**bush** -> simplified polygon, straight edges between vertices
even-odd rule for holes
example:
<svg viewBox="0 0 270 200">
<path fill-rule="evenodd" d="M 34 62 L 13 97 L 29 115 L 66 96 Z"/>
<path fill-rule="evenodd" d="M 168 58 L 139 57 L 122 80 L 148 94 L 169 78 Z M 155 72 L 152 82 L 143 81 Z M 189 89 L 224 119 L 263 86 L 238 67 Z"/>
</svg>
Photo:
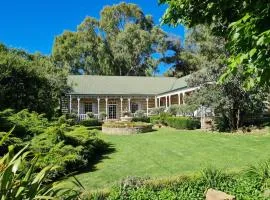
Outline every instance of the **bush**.
<svg viewBox="0 0 270 200">
<path fill-rule="evenodd" d="M 32 136 L 37 135 L 43 132 L 50 125 L 48 121 L 44 116 L 39 114 L 35 112 L 30 112 L 26 109 L 23 110 L 17 113 L 16 112 L 10 109 L 8 109 L 1 112 L 0 113 L 0 131 L 4 131 L 6 132 L 10 130 L 14 126 L 16 127 L 15 128 L 11 134 L 15 136 L 26 140 L 29 140 Z"/>
<path fill-rule="evenodd" d="M 97 120 L 99 119 L 89 118 L 89 119 L 83 120 L 79 122 L 79 125 L 86 126 L 87 127 L 96 126 L 100 126 L 103 124 Z"/>
<path fill-rule="evenodd" d="M 134 114 L 134 116 L 138 118 L 142 118 L 146 116 L 146 114 L 144 110 L 137 110 Z"/>
<path fill-rule="evenodd" d="M 150 123 L 150 118 L 146 116 L 142 116 L 144 117 L 133 117 L 132 120 L 134 122 L 141 122 Z"/>
<path fill-rule="evenodd" d="M 102 140 L 98 138 L 96 130 L 89 130 L 85 127 L 70 127 L 63 126 L 59 127 L 52 127 L 48 129 L 43 133 L 33 138 L 31 142 L 31 150 L 35 153 L 41 154 L 39 159 L 37 163 L 37 166 L 40 170 L 45 167 L 49 165 L 55 165 L 58 167 L 50 174 L 51 179 L 55 179 L 59 177 L 75 171 L 82 170 L 94 161 L 100 155 L 104 153 L 108 150 L 109 145 Z"/>
<path fill-rule="evenodd" d="M 229 174 L 224 172 L 221 170 L 213 168 L 206 168 L 201 173 L 194 176 L 183 176 L 164 179 L 155 179 L 155 180 L 139 178 L 128 178 L 112 189 L 104 195 L 104 193 L 97 194 L 88 197 L 92 199 L 108 199 L 112 200 L 121 199 L 147 199 L 151 200 L 162 199 L 175 199 L 188 200 L 193 199 L 200 200 L 204 200 L 207 189 L 212 188 L 223 191 L 229 194 L 235 195 L 238 200 L 254 199 L 259 200 L 268 199 L 264 193 L 264 188 L 258 187 L 256 179 L 248 176 L 244 173 L 233 173 Z"/>
<path fill-rule="evenodd" d="M 26 152 L 26 147 L 16 154 L 14 156 L 14 147 L 10 145 L 9 151 L 5 156 L 0 159 L 0 183 L 1 187 L 0 192 L 0 199 L 79 199 L 79 190 L 65 188 L 58 183 L 49 184 L 45 182 L 49 179 L 48 174 L 54 170 L 54 166 L 47 166 L 38 173 L 35 173 L 34 168 L 35 170 L 37 157 L 30 159 L 26 156 L 30 154 L 30 152 Z M 28 163 L 27 165 L 24 163 Z"/>
<path fill-rule="evenodd" d="M 158 124 L 161 123 L 160 116 L 158 115 L 154 115 L 156 116 L 150 116 L 150 123 L 154 124 Z"/>
<path fill-rule="evenodd" d="M 165 117 L 166 124 L 171 127 L 178 129 L 195 129 L 200 128 L 200 121 L 196 119 L 193 119 L 189 117 L 167 117 L 166 119 Z"/>
</svg>

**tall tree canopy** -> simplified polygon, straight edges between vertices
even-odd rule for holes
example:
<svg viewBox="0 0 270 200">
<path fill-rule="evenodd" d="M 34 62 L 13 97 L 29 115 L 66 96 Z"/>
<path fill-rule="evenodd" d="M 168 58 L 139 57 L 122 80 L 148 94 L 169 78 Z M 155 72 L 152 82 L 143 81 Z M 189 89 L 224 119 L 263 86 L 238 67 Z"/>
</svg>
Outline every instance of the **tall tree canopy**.
<svg viewBox="0 0 270 200">
<path fill-rule="evenodd" d="M 27 108 L 30 110 L 46 114 L 49 118 L 55 113 L 55 109 L 59 104 L 59 99 L 62 93 L 67 89 L 66 84 L 66 75 L 65 70 L 55 67 L 50 58 L 37 54 L 29 54 L 21 50 L 11 49 L 1 44 L 0 45 L 0 110 L 7 108 L 12 108 L 18 111 Z"/>
<path fill-rule="evenodd" d="M 66 31 L 55 39 L 53 50 L 53 57 L 57 65 L 68 67 L 73 74 L 79 74 L 83 73 L 87 74 L 108 75 L 151 75 L 156 71 L 159 60 L 154 58 L 152 54 L 163 51 L 165 42 L 166 34 L 158 27 L 154 25 L 152 17 L 144 14 L 138 6 L 134 4 L 121 3 L 116 5 L 104 7 L 100 14 L 100 21 L 91 17 L 86 17 L 82 23 L 78 27 L 76 32 Z"/>
<path fill-rule="evenodd" d="M 255 87 L 247 91 L 242 88 L 242 84 L 245 78 L 240 68 L 237 73 L 228 77 L 222 84 L 217 84 L 219 78 L 224 72 L 227 66 L 224 62 L 228 56 L 225 47 L 225 41 L 222 37 L 212 36 L 209 28 L 205 26 L 199 25 L 189 30 L 186 43 L 192 50 L 189 57 L 186 57 L 187 61 L 193 62 L 202 67 L 201 70 L 191 75 L 188 81 L 189 86 L 201 86 L 200 90 L 197 91 L 187 99 L 187 103 L 196 105 L 198 108 L 201 104 L 206 107 L 211 107 L 214 111 L 217 120 L 216 120 L 219 130 L 226 131 L 235 130 L 244 125 L 249 118 L 253 116 L 255 118 L 261 115 L 265 106 L 262 100 L 266 100 L 266 95 L 260 87 Z"/>
<path fill-rule="evenodd" d="M 161 3 L 170 5 L 169 6 L 163 18 L 164 23 L 173 24 L 175 25 L 181 23 L 190 28 L 200 24 L 206 24 L 210 25 L 213 34 L 217 36 L 221 36 L 225 38 L 227 42 L 227 49 L 230 56 L 229 61 L 229 68 L 223 77 L 227 77 L 232 73 L 236 74 L 239 68 L 241 68 L 244 80 L 243 84 L 248 88 L 252 87 L 257 83 L 269 85 L 270 81 L 270 66 L 269 68 L 270 59 L 270 4 L 269 0 L 262 0 L 258 1 L 250 0 L 218 0 L 220 1 L 212 0 L 177 0 L 158 0 Z"/>
</svg>

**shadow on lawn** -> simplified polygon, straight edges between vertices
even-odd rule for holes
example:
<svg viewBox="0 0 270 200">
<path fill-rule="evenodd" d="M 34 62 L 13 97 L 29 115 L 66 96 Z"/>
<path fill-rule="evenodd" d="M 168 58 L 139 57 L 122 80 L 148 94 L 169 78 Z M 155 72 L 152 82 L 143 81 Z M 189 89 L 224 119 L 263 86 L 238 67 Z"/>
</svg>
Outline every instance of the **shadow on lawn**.
<svg viewBox="0 0 270 200">
<path fill-rule="evenodd" d="M 97 153 L 97 151 L 95 157 L 88 161 L 88 165 L 86 167 L 67 175 L 67 176 L 64 177 L 66 178 L 83 173 L 92 172 L 96 171 L 97 170 L 96 165 L 106 159 L 110 159 L 109 154 L 114 153 L 116 150 L 113 144 L 109 143 L 106 143 L 106 149 L 105 149 L 102 151 Z"/>
</svg>

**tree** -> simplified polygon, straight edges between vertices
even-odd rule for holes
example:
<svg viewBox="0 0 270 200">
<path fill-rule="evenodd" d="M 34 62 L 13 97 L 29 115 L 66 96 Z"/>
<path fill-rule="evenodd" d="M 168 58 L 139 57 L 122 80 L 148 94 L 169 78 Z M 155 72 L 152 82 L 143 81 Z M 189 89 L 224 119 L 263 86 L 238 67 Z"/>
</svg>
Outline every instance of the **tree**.
<svg viewBox="0 0 270 200">
<path fill-rule="evenodd" d="M 0 109 L 11 108 L 15 109 L 17 111 L 27 108 L 29 110 L 47 114 L 50 118 L 55 112 L 56 107 L 59 105 L 59 99 L 62 93 L 67 89 L 66 84 L 66 74 L 64 70 L 54 66 L 50 58 L 37 54 L 32 55 L 20 50 L 10 49 L 1 44 L 0 49 Z"/>
<path fill-rule="evenodd" d="M 155 53 L 159 52 L 165 41 L 166 35 L 159 27 L 155 26 L 151 16 L 144 15 L 141 9 L 135 4 L 120 3 L 116 5 L 104 7 L 101 13 L 100 20 L 88 17 L 79 25 L 76 32 L 66 31 L 55 39 L 53 50 L 53 57 L 55 62 L 60 66 L 67 66 L 72 74 L 80 74 L 113 75 L 152 75 L 158 65 L 159 61 L 152 56 Z"/>
<path fill-rule="evenodd" d="M 221 36 L 225 38 L 227 42 L 227 49 L 230 56 L 229 61 L 228 69 L 223 78 L 223 79 L 227 77 L 232 73 L 236 74 L 239 68 L 243 69 L 242 70 L 244 80 L 243 85 L 247 88 L 255 87 L 256 83 L 269 86 L 270 80 L 269 56 L 270 44 L 270 2 L 267 0 L 254 1 L 250 0 L 238 0 L 234 1 L 228 0 L 222 0 L 218 1 L 212 0 L 207 0 L 203 1 L 197 0 L 182 0 L 178 1 L 170 0 L 159 0 L 160 3 L 165 4 L 165 2 L 169 6 L 163 18 L 163 23 L 173 24 L 175 25 L 181 23 L 190 28 L 200 24 L 208 24 L 211 28 L 213 34 L 217 36 Z"/>
<path fill-rule="evenodd" d="M 254 87 L 248 91 L 244 90 L 241 86 L 244 80 L 244 77 L 240 69 L 236 74 L 230 76 L 221 84 L 217 83 L 219 78 L 224 72 L 227 66 L 224 61 L 227 56 L 225 46 L 225 41 L 222 37 L 212 36 L 208 27 L 199 25 L 189 30 L 187 38 L 186 44 L 190 46 L 192 50 L 192 56 L 195 58 L 197 64 L 201 65 L 202 69 L 196 73 L 192 74 L 188 81 L 189 86 L 201 86 L 200 90 L 197 91 L 187 99 L 187 102 L 192 105 L 210 107 L 213 109 L 216 117 L 219 130 L 226 131 L 236 130 L 245 124 L 246 119 L 252 116 L 258 116 L 263 113 L 264 105 L 263 100 L 266 99 L 266 95 L 260 87 Z M 194 58 L 191 57 L 192 61 Z"/>
</svg>

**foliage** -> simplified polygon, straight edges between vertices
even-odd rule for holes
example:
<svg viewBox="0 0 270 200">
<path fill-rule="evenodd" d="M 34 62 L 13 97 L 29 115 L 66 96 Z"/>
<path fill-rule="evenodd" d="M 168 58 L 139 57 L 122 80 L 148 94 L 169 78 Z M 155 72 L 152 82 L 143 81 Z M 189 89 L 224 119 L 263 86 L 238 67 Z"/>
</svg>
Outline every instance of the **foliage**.
<svg viewBox="0 0 270 200">
<path fill-rule="evenodd" d="M 143 122 L 150 123 L 150 118 L 146 116 L 142 116 L 144 117 L 133 117 L 131 121 L 134 122 Z"/>
<path fill-rule="evenodd" d="M 52 166 L 47 166 L 42 169 L 39 173 L 35 174 L 35 165 L 37 161 L 38 157 L 35 157 L 29 161 L 30 152 L 26 151 L 27 146 L 20 151 L 14 155 L 14 147 L 10 145 L 9 152 L 5 156 L 0 159 L 0 199 L 13 199 L 15 200 L 26 199 L 79 199 L 79 192 L 71 189 L 67 189 L 62 187 L 56 183 L 52 184 L 45 184 L 45 182 L 48 177 L 48 174 L 55 168 Z"/>
<path fill-rule="evenodd" d="M 72 74 L 81 74 L 82 72 L 86 74 L 107 75 L 150 75 L 154 72 L 159 61 L 151 55 L 163 51 L 162 47 L 165 43 L 166 35 L 159 27 L 155 26 L 151 16 L 145 15 L 137 5 L 122 2 L 116 5 L 109 6 L 105 6 L 100 13 L 99 20 L 91 17 L 86 17 L 82 23 L 78 27 L 76 32 L 66 31 L 55 39 L 53 50 L 53 56 L 54 60 L 58 65 L 63 67 L 67 66 Z"/>
<path fill-rule="evenodd" d="M 1 109 L 11 108 L 17 111 L 28 108 L 31 111 L 35 111 L 39 113 L 45 113 L 48 117 L 52 117 L 55 113 L 55 110 L 59 104 L 59 99 L 63 92 L 67 90 L 66 83 L 66 75 L 65 70 L 55 66 L 49 57 L 43 56 L 39 54 L 29 54 L 21 50 L 12 49 L 0 44 L 0 101 Z"/>
<path fill-rule="evenodd" d="M 167 117 L 166 120 L 165 119 L 167 125 L 174 128 L 179 129 L 196 129 L 200 128 L 200 121 L 196 119 L 193 119 L 189 117 Z"/>
<path fill-rule="evenodd" d="M 158 115 L 152 115 L 154 116 L 150 116 L 150 123 L 154 124 L 158 124 L 161 123 L 160 118 L 160 116 Z"/>
<path fill-rule="evenodd" d="M 168 117 L 166 120 L 166 124 L 171 127 L 178 129 L 196 129 L 200 128 L 200 121 L 196 119 L 194 119 L 187 117 Z"/>
<path fill-rule="evenodd" d="M 264 191 L 258 188 L 254 179 L 247 176 L 243 173 L 226 173 L 212 167 L 213 168 L 203 169 L 200 175 L 192 176 L 183 176 L 159 179 L 147 179 L 136 177 L 129 177 L 118 185 L 111 189 L 111 191 L 105 195 L 103 194 L 105 193 L 95 194 L 95 198 L 101 197 L 104 199 L 149 199 L 153 200 L 158 199 L 184 199 L 182 200 L 197 199 L 201 200 L 205 199 L 205 193 L 207 189 L 212 188 L 223 191 L 230 194 L 235 195 L 237 199 L 243 200 L 248 199 L 266 199 L 263 193 Z"/>
<path fill-rule="evenodd" d="M 2 144 L 1 146 L 0 144 L 0 156 L 2 156 L 6 153 L 8 152 L 8 147 L 12 145 L 14 146 L 14 150 L 17 152 L 21 149 L 23 148 L 24 144 L 23 140 L 17 137 L 15 137 L 12 135 L 11 135 L 7 138 L 6 138 Z M 4 139 L 4 137 L 5 137 L 7 133 L 5 132 L 0 132 L 0 140 Z"/>
<path fill-rule="evenodd" d="M 153 108 L 151 109 L 149 114 L 152 115 L 159 115 L 159 114 L 164 112 L 165 111 L 165 107 L 160 107 L 156 108 Z"/>
<path fill-rule="evenodd" d="M 167 113 L 168 113 L 174 116 L 179 115 L 183 116 L 187 116 L 188 114 L 188 116 L 193 115 L 194 112 L 197 108 L 197 106 L 193 105 L 186 104 L 182 104 L 180 105 L 172 105 L 168 108 Z"/>
<path fill-rule="evenodd" d="M 89 118 L 94 118 L 94 113 L 92 112 L 88 112 L 86 113 Z"/>
<path fill-rule="evenodd" d="M 11 134 L 17 136 L 15 137 L 25 138 L 40 134 L 41 133 L 49 126 L 49 122 L 48 122 L 47 118 L 44 117 L 44 115 L 36 113 L 37 112 L 30 112 L 26 109 L 20 111 L 16 113 L 15 112 L 14 110 L 8 109 L 1 112 L 0 113 L 0 119 L 3 123 L 0 125 L 0 129 L 4 131 L 10 130 L 14 125 L 16 127 L 15 128 Z"/>
<path fill-rule="evenodd" d="M 79 122 L 80 125 L 88 127 L 95 126 L 101 126 L 102 123 L 97 120 L 99 119 L 90 118 L 89 119 L 83 120 Z"/>
<path fill-rule="evenodd" d="M 58 166 L 50 174 L 50 178 L 54 179 L 78 170 L 81 170 L 90 165 L 97 157 L 103 153 L 108 149 L 108 145 L 102 140 L 98 138 L 95 130 L 89 130 L 84 127 L 65 127 L 63 124 L 62 127 L 52 127 L 48 129 L 43 133 L 35 137 L 31 141 L 31 145 L 30 147 L 33 152 L 41 155 L 37 163 L 37 167 L 41 169 L 49 165 L 53 165 Z"/>
<path fill-rule="evenodd" d="M 100 119 L 103 120 L 105 119 L 107 115 L 106 112 L 100 112 L 99 115 Z"/>
<path fill-rule="evenodd" d="M 221 84 L 217 84 L 220 77 L 226 69 L 226 64 L 224 60 L 227 56 L 224 39 L 216 36 L 212 36 L 208 26 L 198 26 L 191 29 L 188 35 L 189 41 L 189 45 L 195 49 L 195 56 L 201 58 L 196 60 L 198 64 L 203 66 L 203 69 L 191 75 L 188 80 L 189 86 L 200 86 L 200 90 L 196 91 L 190 96 L 186 98 L 186 103 L 190 105 L 198 108 L 202 106 L 208 108 L 210 107 L 214 112 L 216 117 L 217 129 L 221 131 L 228 131 L 235 130 L 242 126 L 243 126 L 245 119 L 255 114 L 258 115 L 262 114 L 264 107 L 263 100 L 267 98 L 263 88 L 255 87 L 248 91 L 242 88 L 244 80 L 243 70 L 239 70 L 236 74 L 230 76 Z"/>
<path fill-rule="evenodd" d="M 143 110 L 138 110 L 134 113 L 134 117 L 132 119 L 133 122 L 143 122 L 150 123 L 150 120 L 148 116 L 147 118 L 145 111 Z"/>
<path fill-rule="evenodd" d="M 134 114 L 134 116 L 138 118 L 142 118 L 146 116 L 146 114 L 144 110 L 137 110 Z"/>
<path fill-rule="evenodd" d="M 246 1 L 230 1 L 224 0 L 220 1 L 206 0 L 202 4 L 200 0 L 175 1 L 169 0 L 161 0 L 158 2 L 168 4 L 169 6 L 163 18 L 163 22 L 171 24 L 177 24 L 181 23 L 189 27 L 193 27 L 199 24 L 208 24 L 211 28 L 211 30 L 214 35 L 221 36 L 227 40 L 227 49 L 230 56 L 228 61 L 229 67 L 223 78 L 232 73 L 236 73 L 240 67 L 243 71 L 243 85 L 248 88 L 254 87 L 257 83 L 269 85 L 270 75 L 268 66 L 269 60 L 270 23 L 270 15 L 269 17 L 270 4 L 268 0 L 256 1 L 244 0 Z"/>
</svg>

